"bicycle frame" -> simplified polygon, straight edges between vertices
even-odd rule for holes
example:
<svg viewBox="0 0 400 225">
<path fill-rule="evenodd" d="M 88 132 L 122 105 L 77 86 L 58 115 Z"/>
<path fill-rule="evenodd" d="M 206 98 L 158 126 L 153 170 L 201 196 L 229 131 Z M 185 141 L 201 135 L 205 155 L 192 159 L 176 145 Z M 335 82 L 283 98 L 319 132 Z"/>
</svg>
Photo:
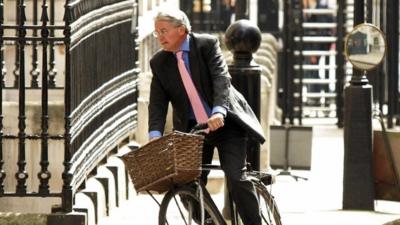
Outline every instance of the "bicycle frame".
<svg viewBox="0 0 400 225">
<path fill-rule="evenodd" d="M 207 206 L 207 219 L 212 219 L 213 223 L 220 225 L 226 225 L 227 223 L 221 210 L 219 210 L 211 195 L 198 177 L 196 180 L 179 187 L 171 187 L 164 197 L 161 204 L 157 202 L 160 206 L 159 223 L 163 225 L 168 224 L 168 219 L 170 211 L 172 215 L 176 215 L 174 209 L 182 207 L 186 208 L 188 215 L 183 215 L 182 210 L 178 210 L 180 213 L 183 221 L 189 221 L 190 225 L 194 219 L 194 221 L 203 225 L 205 221 L 205 209 Z M 249 163 L 246 171 L 251 181 L 255 186 L 257 193 L 262 200 L 266 213 L 262 215 L 263 220 L 267 222 L 267 224 L 281 225 L 280 216 L 273 198 L 266 188 L 266 186 L 272 184 L 272 175 L 252 170 Z M 231 225 L 239 225 L 241 224 L 237 210 L 228 187 L 228 200 L 225 206 L 229 207 Z M 203 130 L 207 128 L 207 124 L 198 124 L 189 132 L 193 134 L 203 134 Z M 203 164 L 201 169 L 206 171 L 217 170 L 222 170 L 221 165 L 209 164 Z M 200 216 L 198 213 L 193 207 L 200 207 Z M 264 218 L 268 217 L 269 221 Z"/>
</svg>

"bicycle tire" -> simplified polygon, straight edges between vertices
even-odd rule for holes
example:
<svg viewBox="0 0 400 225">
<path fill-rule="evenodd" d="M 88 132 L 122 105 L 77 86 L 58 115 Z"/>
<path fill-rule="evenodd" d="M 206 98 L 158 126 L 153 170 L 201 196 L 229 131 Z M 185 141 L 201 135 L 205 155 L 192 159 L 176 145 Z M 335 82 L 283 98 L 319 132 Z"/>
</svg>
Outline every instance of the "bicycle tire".
<svg viewBox="0 0 400 225">
<path fill-rule="evenodd" d="M 266 186 L 262 184 L 257 182 L 253 182 L 255 186 L 256 190 L 257 193 L 260 199 L 259 198 L 260 206 L 260 210 L 262 218 L 262 224 L 269 225 L 282 225 L 281 218 L 278 208 L 273 196 L 271 195 Z"/>
<path fill-rule="evenodd" d="M 199 203 L 199 199 L 196 194 L 196 189 L 192 187 L 187 186 L 183 186 L 183 187 L 168 191 L 161 202 L 159 214 L 159 225 L 167 225 L 196 224 L 201 224 L 194 219 L 190 219 L 189 213 L 193 214 L 190 206 L 187 210 L 183 204 L 181 198 L 188 200 L 189 198 L 191 202 Z M 204 200 L 204 209 L 210 217 L 214 225 L 226 225 L 226 224 L 219 211 L 216 205 L 209 198 L 205 197 Z M 206 195 L 207 193 L 203 193 Z"/>
</svg>

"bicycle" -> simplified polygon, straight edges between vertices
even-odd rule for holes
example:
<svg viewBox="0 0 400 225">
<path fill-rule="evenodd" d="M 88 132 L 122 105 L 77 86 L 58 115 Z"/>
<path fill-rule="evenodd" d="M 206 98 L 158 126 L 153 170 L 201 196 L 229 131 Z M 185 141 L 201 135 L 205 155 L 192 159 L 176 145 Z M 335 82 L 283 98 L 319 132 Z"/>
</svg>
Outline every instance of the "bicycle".
<svg viewBox="0 0 400 225">
<path fill-rule="evenodd" d="M 159 225 L 169 225 L 173 223 L 175 225 L 183 224 L 187 225 L 192 224 L 200 224 L 227 225 L 227 223 L 211 196 L 202 182 L 198 179 L 178 187 L 172 187 L 165 195 L 162 200 L 161 204 L 157 202 L 160 206 L 159 217 Z M 263 225 L 281 225 L 281 217 L 276 202 L 267 187 L 273 183 L 272 175 L 264 172 L 252 170 L 250 166 L 246 170 L 248 177 L 255 186 L 260 201 L 260 210 L 262 217 Z M 234 209 L 233 201 L 229 197 L 229 205 L 232 225 L 237 225 L 241 224 L 238 214 Z M 218 165 L 202 165 L 202 170 L 222 170 Z M 198 125 L 190 132 L 197 134 L 199 130 L 204 129 L 204 124 L 202 125 Z"/>
</svg>

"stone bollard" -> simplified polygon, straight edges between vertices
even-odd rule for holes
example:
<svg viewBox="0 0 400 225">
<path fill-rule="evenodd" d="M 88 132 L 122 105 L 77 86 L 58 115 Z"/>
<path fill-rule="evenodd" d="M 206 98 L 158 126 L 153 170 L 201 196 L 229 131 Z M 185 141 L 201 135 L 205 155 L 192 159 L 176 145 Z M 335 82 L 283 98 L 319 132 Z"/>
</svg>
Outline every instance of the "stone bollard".
<svg viewBox="0 0 400 225">
<path fill-rule="evenodd" d="M 279 108 L 276 101 L 277 97 L 277 91 L 276 89 L 278 80 L 277 79 L 277 61 L 278 43 L 275 37 L 265 32 L 262 36 L 262 41 L 260 47 L 257 51 L 253 56 L 255 61 L 261 68 L 261 98 L 260 121 L 264 131 L 264 133 L 267 138 L 266 142 L 261 146 L 260 155 L 260 170 L 270 170 L 270 150 L 271 152 L 270 127 L 271 125 L 275 125 L 280 123 L 280 116 Z"/>
</svg>

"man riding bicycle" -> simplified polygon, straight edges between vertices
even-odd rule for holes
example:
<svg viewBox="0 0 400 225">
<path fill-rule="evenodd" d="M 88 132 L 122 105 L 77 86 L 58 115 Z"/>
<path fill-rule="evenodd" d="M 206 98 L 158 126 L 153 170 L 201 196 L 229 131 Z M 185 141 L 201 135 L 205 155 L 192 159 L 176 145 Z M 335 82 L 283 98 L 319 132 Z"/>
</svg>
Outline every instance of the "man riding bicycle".
<svg viewBox="0 0 400 225">
<path fill-rule="evenodd" d="M 187 132 L 197 123 L 207 123 L 209 128 L 205 138 L 203 150 L 203 164 L 209 164 L 212 160 L 214 147 L 217 148 L 221 165 L 226 177 L 229 190 L 245 225 L 261 225 L 261 219 L 259 211 L 259 205 L 254 186 L 247 178 L 243 171 L 246 166 L 246 144 L 249 137 L 253 138 L 262 144 L 265 140 L 261 125 L 243 96 L 231 85 L 231 78 L 217 38 L 210 35 L 192 33 L 190 23 L 185 13 L 176 9 L 161 9 L 154 19 L 155 30 L 154 35 L 162 47 L 150 60 L 150 64 L 153 75 L 150 92 L 149 113 L 149 136 L 151 140 L 161 136 L 164 131 L 169 102 L 173 108 L 173 125 L 175 130 Z M 201 179 L 206 185 L 208 172 L 202 172 Z"/>
</svg>

